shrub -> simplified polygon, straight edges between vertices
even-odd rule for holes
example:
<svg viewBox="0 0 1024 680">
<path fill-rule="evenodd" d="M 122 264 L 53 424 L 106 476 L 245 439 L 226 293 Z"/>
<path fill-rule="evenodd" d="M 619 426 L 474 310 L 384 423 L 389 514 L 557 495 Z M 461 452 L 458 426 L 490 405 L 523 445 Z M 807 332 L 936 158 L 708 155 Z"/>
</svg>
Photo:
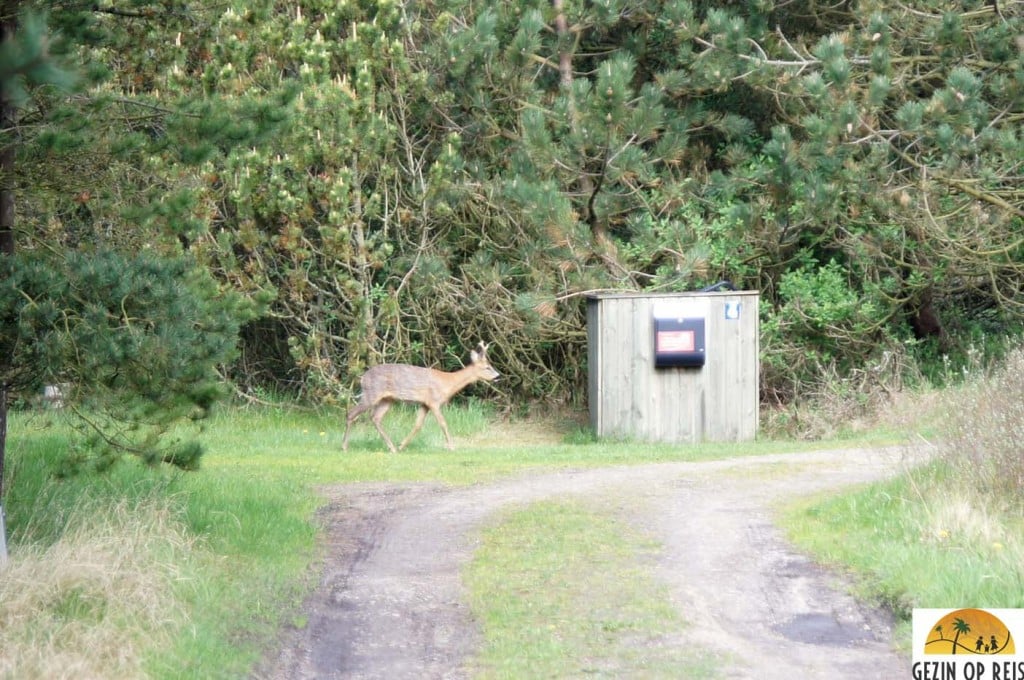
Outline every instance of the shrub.
<svg viewBox="0 0 1024 680">
<path fill-rule="evenodd" d="M 1020 442 L 1024 440 L 1024 347 L 1011 352 L 1002 365 L 988 375 L 971 381 L 955 393 L 955 400 L 949 404 L 948 430 L 943 447 L 943 457 L 958 473 L 960 478 L 966 485 L 1021 504 L 1021 492 L 1024 488 L 1024 458 L 1020 454 Z"/>
</svg>

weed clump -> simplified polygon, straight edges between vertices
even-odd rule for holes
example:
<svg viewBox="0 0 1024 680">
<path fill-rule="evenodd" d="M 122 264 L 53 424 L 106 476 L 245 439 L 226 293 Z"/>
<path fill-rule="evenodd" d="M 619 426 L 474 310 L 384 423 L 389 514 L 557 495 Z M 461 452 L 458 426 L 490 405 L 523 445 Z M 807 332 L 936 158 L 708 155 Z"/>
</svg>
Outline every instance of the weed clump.
<svg viewBox="0 0 1024 680">
<path fill-rule="evenodd" d="M 0 576 L 0 678 L 100 678 L 145 676 L 146 654 L 154 647 L 168 646 L 171 633 L 185 616 L 174 593 L 191 549 L 192 540 L 158 498 L 136 508 L 122 502 L 104 507 L 81 507 L 61 535 L 48 546 L 21 546 Z"/>
<path fill-rule="evenodd" d="M 947 430 L 942 447 L 942 457 L 956 473 L 961 483 L 982 493 L 1017 505 L 1019 509 L 1024 509 L 1024 501 L 1021 493 L 1024 489 L 1024 457 L 1020 456 L 1021 444 L 1024 439 L 1024 348 L 1010 353 L 1002 364 L 990 373 L 971 380 L 962 389 L 951 393 L 952 399 L 948 406 Z"/>
</svg>

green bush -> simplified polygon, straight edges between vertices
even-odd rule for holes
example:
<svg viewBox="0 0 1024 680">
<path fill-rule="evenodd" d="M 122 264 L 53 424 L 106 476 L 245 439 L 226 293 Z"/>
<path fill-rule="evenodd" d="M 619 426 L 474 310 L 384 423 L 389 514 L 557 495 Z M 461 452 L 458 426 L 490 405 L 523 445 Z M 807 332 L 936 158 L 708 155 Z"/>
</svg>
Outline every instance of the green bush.
<svg viewBox="0 0 1024 680">
<path fill-rule="evenodd" d="M 209 275 L 185 258 L 165 258 L 144 252 L 129 257 L 108 251 L 92 252 L 74 251 L 57 258 L 36 251 L 0 258 L 0 382 L 5 388 L 37 393 L 42 384 L 68 384 L 64 397 L 70 411 L 78 415 L 87 436 L 71 458 L 73 463 L 88 461 L 105 467 L 127 451 L 150 463 L 164 461 L 186 468 L 196 468 L 201 451 L 195 444 L 161 441 L 161 435 L 175 420 L 203 418 L 224 388 L 215 368 L 234 356 L 240 322 L 247 313 L 239 296 L 222 292 Z"/>
<path fill-rule="evenodd" d="M 847 379 L 857 372 L 862 380 L 856 392 L 882 384 L 889 385 L 900 378 L 892 372 L 898 365 L 890 360 L 893 354 L 902 353 L 901 344 L 893 334 L 882 305 L 857 286 L 843 265 L 831 259 L 825 266 L 812 261 L 781 276 L 777 306 L 764 305 L 762 329 L 762 389 L 783 403 L 821 391 L 822 382 Z M 864 370 L 872 366 L 881 368 L 874 371 Z"/>
</svg>

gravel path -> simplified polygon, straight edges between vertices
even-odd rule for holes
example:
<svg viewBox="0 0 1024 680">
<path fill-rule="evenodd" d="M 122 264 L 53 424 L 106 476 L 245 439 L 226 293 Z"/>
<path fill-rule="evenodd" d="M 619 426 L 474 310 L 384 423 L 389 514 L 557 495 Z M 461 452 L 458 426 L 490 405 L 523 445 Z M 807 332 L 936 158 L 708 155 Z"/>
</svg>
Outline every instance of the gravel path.
<svg viewBox="0 0 1024 680">
<path fill-rule="evenodd" d="M 322 513 L 327 554 L 319 586 L 306 603 L 307 626 L 284 633 L 280 649 L 271 654 L 254 677 L 266 680 L 335 679 L 467 678 L 465 667 L 478 647 L 479 633 L 468 612 L 459 573 L 471 558 L 475 534 L 497 510 L 545 499 L 575 496 L 614 497 L 629 519 L 664 544 L 656 574 L 668 585 L 672 600 L 692 623 L 680 635 L 686 644 L 697 644 L 723 660 L 722 677 L 765 680 L 799 678 L 909 678 L 909 663 L 892 652 L 890 622 L 885 613 L 864 606 L 849 596 L 840 578 L 820 568 L 789 546 L 772 523 L 773 508 L 789 499 L 893 476 L 910 463 L 904 450 L 848 449 L 701 462 L 652 464 L 531 475 L 465 488 L 400 484 L 345 485 L 325 489 L 329 501 Z"/>
</svg>

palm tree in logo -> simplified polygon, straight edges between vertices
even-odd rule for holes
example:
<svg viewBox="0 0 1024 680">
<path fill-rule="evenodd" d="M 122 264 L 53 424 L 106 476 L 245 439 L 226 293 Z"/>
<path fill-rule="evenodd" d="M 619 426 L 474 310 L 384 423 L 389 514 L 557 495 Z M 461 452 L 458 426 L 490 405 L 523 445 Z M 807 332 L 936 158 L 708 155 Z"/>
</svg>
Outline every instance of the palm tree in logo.
<svg viewBox="0 0 1024 680">
<path fill-rule="evenodd" d="M 955 619 L 953 627 L 955 631 L 955 635 L 952 642 L 952 654 L 956 654 L 957 650 L 958 640 L 961 634 L 966 634 L 970 632 L 971 628 L 969 623 L 958 617 Z"/>
</svg>

